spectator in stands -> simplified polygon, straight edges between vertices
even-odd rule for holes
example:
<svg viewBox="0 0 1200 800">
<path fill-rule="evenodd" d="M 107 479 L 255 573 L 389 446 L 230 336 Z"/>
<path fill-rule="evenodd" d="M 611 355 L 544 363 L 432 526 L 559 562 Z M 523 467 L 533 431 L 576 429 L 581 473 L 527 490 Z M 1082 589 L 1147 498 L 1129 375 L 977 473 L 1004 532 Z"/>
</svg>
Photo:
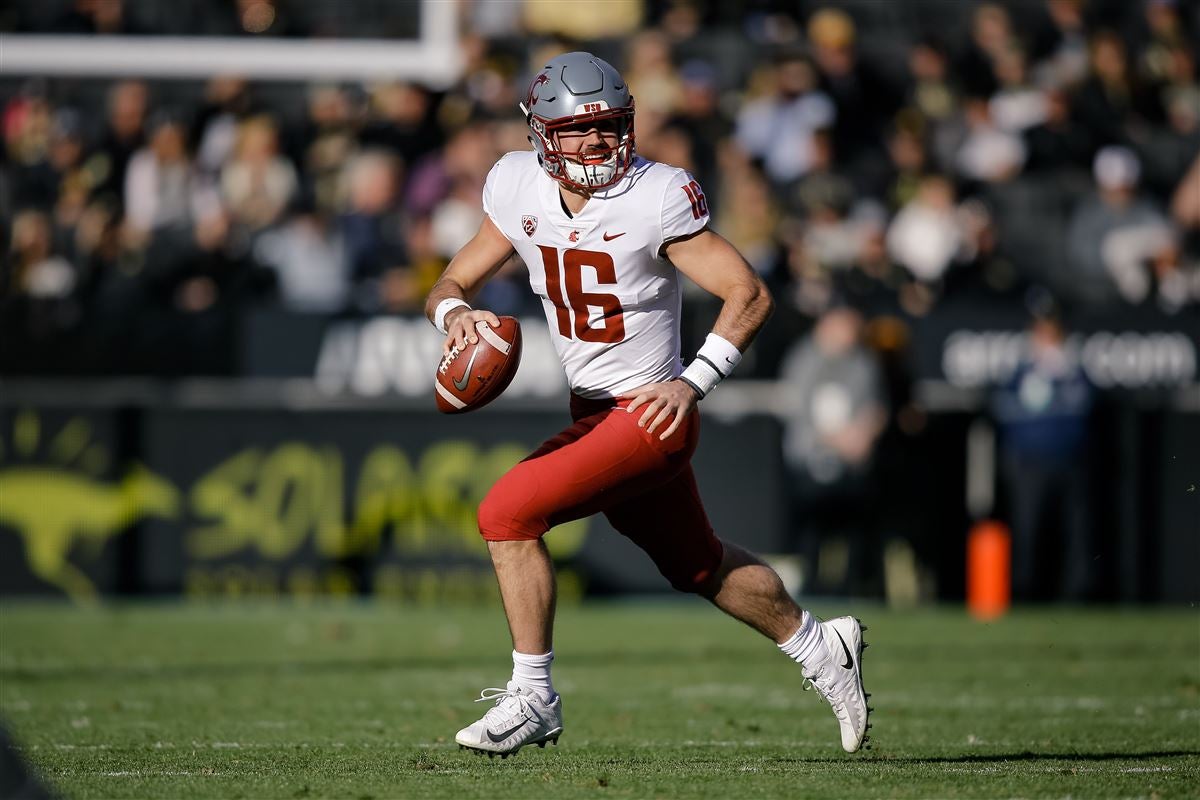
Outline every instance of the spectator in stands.
<svg viewBox="0 0 1200 800">
<path fill-rule="evenodd" d="M 293 213 L 280 225 L 263 233 L 254 245 L 254 259 L 275 271 L 280 304 L 288 310 L 310 313 L 338 313 L 349 303 L 351 288 L 343 244 L 329 217 L 319 212 L 312 201 L 302 198 L 292 209 Z"/>
<path fill-rule="evenodd" d="M 963 121 L 965 125 L 964 135 L 955 157 L 955 165 L 957 173 L 970 181 L 983 182 L 1004 182 L 1016 176 L 1021 170 L 1027 156 L 1024 142 L 1018 134 L 998 126 L 992 117 L 989 101 L 982 98 L 968 98 L 964 104 Z"/>
<path fill-rule="evenodd" d="M 1039 86 L 1057 88 L 1075 85 L 1083 81 L 1087 74 L 1088 60 L 1085 21 L 1085 0 L 1045 0 L 1043 7 L 1045 12 L 1041 19 L 1034 23 L 1034 32 L 1030 39 L 1032 61 L 1037 62 L 1035 81 Z"/>
<path fill-rule="evenodd" d="M 1051 597 L 1079 602 L 1089 599 L 1094 587 L 1091 528 L 1087 454 L 1089 418 L 1095 394 L 1075 355 L 1067 349 L 1064 327 L 1054 314 L 1040 314 L 1034 318 L 1029 331 L 1029 349 L 1010 380 L 994 392 L 991 406 L 999 429 L 1000 461 L 1008 497 L 1013 546 L 1012 575 L 1014 600 L 1027 601 Z M 1060 562 L 1057 572 L 1047 565 Z"/>
<path fill-rule="evenodd" d="M 887 152 L 889 161 L 886 174 L 881 184 L 873 188 L 872 194 L 885 202 L 889 210 L 894 211 L 906 206 L 916 195 L 922 182 L 931 170 L 930 158 L 926 144 L 926 125 L 924 116 L 909 109 L 898 114 L 894 126 L 889 132 L 887 138 Z"/>
<path fill-rule="evenodd" d="M 69 241 L 70 232 L 95 184 L 95 178 L 85 162 L 85 149 L 81 115 L 72 109 L 60 109 L 52 112 L 48 105 L 39 100 L 20 109 L 19 104 L 13 110 L 14 123 L 10 132 L 8 153 L 15 158 L 13 201 L 19 207 L 54 209 L 54 238 L 59 245 Z M 48 122 L 45 114 L 51 114 Z"/>
<path fill-rule="evenodd" d="M 656 29 L 650 29 L 637 34 L 631 41 L 627 50 L 625 75 L 632 93 L 638 100 L 639 127 L 644 113 L 648 113 L 659 120 L 648 126 L 652 128 L 664 123 L 667 117 L 681 106 L 682 83 L 671 56 L 670 42 L 662 32 Z"/>
<path fill-rule="evenodd" d="M 385 149 L 399 155 L 405 164 L 411 165 L 423 156 L 439 148 L 444 138 L 434 119 L 433 104 L 428 91 L 421 87 L 408 83 L 387 83 L 373 87 L 370 94 L 371 118 L 361 132 L 360 141 L 364 149 Z"/>
<path fill-rule="evenodd" d="M 860 248 L 861 236 L 858 220 L 852 218 L 855 196 L 853 187 L 848 180 L 832 171 L 833 155 L 832 137 L 823 131 L 815 137 L 817 158 L 813 170 L 793 187 L 791 211 L 801 223 L 804 248 L 824 272 L 840 272 L 852 265 Z"/>
<path fill-rule="evenodd" d="M 8 298 L 26 297 L 36 300 L 59 300 L 68 297 L 77 287 L 77 274 L 74 265 L 55 251 L 50 220 L 44 211 L 28 209 L 18 213 L 13 221 L 10 248 L 4 263 L 3 279 L 0 283 L 0 294 Z"/>
<path fill-rule="evenodd" d="M 717 226 L 725 236 L 764 278 L 771 282 L 777 259 L 776 230 L 780 217 L 779 207 L 762 172 L 739 151 L 731 149 L 722 156 L 722 172 L 725 177 L 716 207 L 720 210 L 715 215 Z"/>
<path fill-rule="evenodd" d="M 970 37 L 957 60 L 957 72 L 965 93 L 977 97 L 990 97 L 997 88 L 993 62 L 1006 50 L 1014 45 L 1015 38 L 1009 13 L 1003 6 L 993 2 L 986 2 L 977 6 L 972 17 Z"/>
<path fill-rule="evenodd" d="M 994 65 L 998 88 L 989 100 L 989 115 L 999 129 L 1009 132 L 1022 133 L 1045 122 L 1047 115 L 1047 103 L 1045 93 L 1031 83 L 1026 56 L 1019 47 L 1014 46 L 1005 49 L 996 59 Z"/>
<path fill-rule="evenodd" d="M 1173 190 L 1180 174 L 1186 171 L 1196 153 L 1200 151 L 1200 83 L 1197 79 L 1195 54 L 1191 48 L 1183 44 L 1161 49 L 1160 54 L 1165 61 L 1156 77 L 1155 92 L 1162 115 L 1161 124 L 1148 128 L 1139 143 L 1138 151 L 1143 161 L 1145 186 L 1163 197 Z"/>
<path fill-rule="evenodd" d="M 1098 191 L 1082 201 L 1073 214 L 1067 234 L 1067 250 L 1071 279 L 1068 283 L 1075 299 L 1092 307 L 1101 307 L 1118 302 L 1122 298 L 1135 303 L 1144 297 L 1148 287 L 1145 270 L 1149 261 L 1170 245 L 1171 234 L 1167 221 L 1152 203 L 1137 192 L 1140 169 L 1139 161 L 1132 151 L 1122 147 L 1105 147 L 1096 155 L 1093 172 Z"/>
<path fill-rule="evenodd" d="M 837 296 L 818 321 L 811 335 L 798 343 L 785 358 L 780 377 L 784 385 L 786 417 L 783 450 L 793 483 L 795 530 L 802 531 L 800 546 L 813 576 L 805 591 L 852 591 L 851 581 L 864 572 L 857 562 L 871 530 L 872 487 L 871 466 L 874 449 L 887 417 L 883 378 L 876 357 L 862 345 L 863 316 Z"/>
<path fill-rule="evenodd" d="M 956 214 L 954 189 L 950 181 L 941 176 L 933 175 L 923 179 L 914 198 L 896 215 L 887 233 L 888 252 L 900 264 L 909 270 L 916 279 L 927 284 L 939 281 L 963 246 L 962 235 Z"/>
<path fill-rule="evenodd" d="M 935 38 L 927 37 L 918 41 L 909 52 L 908 61 L 910 84 L 907 102 L 909 106 L 916 109 L 927 119 L 937 124 L 952 117 L 958 108 L 959 92 L 949 73 L 948 58 L 943 44 Z"/>
<path fill-rule="evenodd" d="M 812 138 L 813 146 L 813 155 L 811 168 L 806 174 L 784 188 L 782 193 L 787 211 L 798 219 L 804 219 L 823 209 L 840 209 L 843 214 L 849 209 L 855 197 L 855 188 L 846 176 L 836 170 L 835 137 L 831 129 L 815 131 Z"/>
<path fill-rule="evenodd" d="M 41 87 L 35 84 L 27 84 L 4 108 L 5 165 L 11 172 L 13 203 L 19 207 L 46 207 L 53 204 L 58 186 L 47 160 L 49 155 L 53 116 L 52 106 L 43 95 Z"/>
<path fill-rule="evenodd" d="M 1007 253 L 996 228 L 992 210 L 978 198 L 969 198 L 959 206 L 958 219 L 963 239 L 963 247 L 956 264 L 948 270 L 942 283 L 942 293 L 948 298 L 972 300 L 980 307 L 1006 300 L 1010 306 L 1019 303 L 1018 296 L 1028 281 Z"/>
<path fill-rule="evenodd" d="M 836 111 L 831 99 L 816 88 L 817 78 L 810 62 L 798 54 L 787 54 L 780 59 L 773 71 L 774 87 L 770 95 L 745 103 L 737 117 L 736 141 L 749 156 L 762 161 L 766 173 L 773 183 L 782 185 L 801 177 L 812 167 L 814 156 L 813 137 L 816 131 L 830 127 L 835 119 Z"/>
<path fill-rule="evenodd" d="M 1091 74 L 1078 91 L 1074 100 L 1075 114 L 1084 129 L 1090 132 L 1094 149 L 1110 145 L 1130 145 L 1134 125 L 1152 100 L 1152 94 L 1143 91 L 1137 84 L 1129 68 L 1124 42 L 1117 33 L 1102 31 L 1093 35 L 1089 47 Z"/>
<path fill-rule="evenodd" d="M 1173 61 L 1179 49 L 1188 49 L 1190 37 L 1191 47 L 1195 47 L 1195 29 L 1189 33 L 1178 0 L 1146 0 L 1143 4 L 1144 35 L 1137 50 L 1140 54 L 1137 70 L 1144 81 L 1153 84 L 1169 83 L 1172 79 Z M 1196 10 L 1192 8 L 1193 17 Z"/>
<path fill-rule="evenodd" d="M 55 198 L 53 204 L 53 220 L 57 246 L 65 253 L 73 255 L 73 241 L 74 231 L 80 220 L 95 188 L 97 181 L 94 162 L 86 158 L 82 116 L 73 109 L 61 109 L 55 114 L 48 160 L 57 182 Z"/>
<path fill-rule="evenodd" d="M 100 155 L 99 170 L 101 177 L 100 192 L 121 199 L 124 195 L 127 165 L 134 153 L 141 149 L 144 143 L 144 127 L 148 106 L 148 88 L 144 82 L 132 80 L 116 83 L 109 92 L 106 125 L 97 148 Z"/>
<path fill-rule="evenodd" d="M 424 297 L 417 293 L 417 283 L 405 272 L 408 262 L 405 221 L 399 211 L 398 198 L 402 164 L 394 155 L 385 150 L 375 149 L 358 154 L 347 163 L 344 171 L 345 191 L 345 207 L 338 219 L 338 232 L 344 244 L 347 274 L 356 287 L 354 301 L 358 309 L 372 312 L 395 306 L 417 308 Z M 388 278 L 392 270 L 401 270 Z"/>
<path fill-rule="evenodd" d="M 135 153 L 130 161 L 126 175 L 124 200 L 126 221 L 129 232 L 137 241 L 143 242 L 156 230 L 168 227 L 186 225 L 190 222 L 194 172 L 187 148 L 185 124 L 178 115 L 168 112 L 159 112 L 151 120 L 148 127 L 150 134 L 148 145 Z"/>
<path fill-rule="evenodd" d="M 932 297 L 927 291 L 922 291 L 921 296 L 914 299 L 911 286 L 916 286 L 910 274 L 889 257 L 886 245 L 886 216 L 880 215 L 873 219 L 865 214 L 860 223 L 859 250 L 853 267 L 846 274 L 843 286 L 849 303 L 871 317 L 882 315 L 897 317 L 902 309 L 914 318 L 928 312 Z"/>
<path fill-rule="evenodd" d="M 678 109 L 673 121 L 691 138 L 691 150 L 695 164 L 695 176 L 710 196 L 717 197 L 720 191 L 719 183 L 721 176 L 717 168 L 718 148 L 733 134 L 733 124 L 720 104 L 719 81 L 716 71 L 707 61 L 693 60 L 683 64 L 680 70 L 681 89 Z"/>
<path fill-rule="evenodd" d="M 1045 117 L 1041 122 L 1025 131 L 1025 144 L 1029 154 L 1025 169 L 1026 173 L 1051 172 L 1060 172 L 1064 170 L 1086 170 L 1091 162 L 1090 136 L 1071 116 L 1069 96 L 1063 91 L 1055 89 L 1045 92 Z"/>
<path fill-rule="evenodd" d="M 273 119 L 265 114 L 246 119 L 239 127 L 233 158 L 222 168 L 220 180 L 221 196 L 234 221 L 251 231 L 258 231 L 276 222 L 298 190 L 298 178 L 292 163 L 279 153 L 278 131 Z"/>
<path fill-rule="evenodd" d="M 1200 259 L 1194 254 L 1186 254 L 1180 241 L 1173 237 L 1166 240 L 1163 246 L 1151 257 L 1145 297 L 1159 310 L 1168 314 L 1177 314 L 1185 310 L 1194 311 L 1200 307 Z"/>
<path fill-rule="evenodd" d="M 813 14 L 808 23 L 807 30 L 818 75 L 818 87 L 833 103 L 836 110 L 832 123 L 841 168 L 857 171 L 868 167 L 882 158 L 880 134 L 898 108 L 901 97 L 900 87 L 859 56 L 856 47 L 856 30 L 852 18 L 841 9 L 825 8 Z"/>
<path fill-rule="evenodd" d="M 55 249 L 50 220 L 44 211 L 28 209 L 17 213 L 12 221 L 11 243 L 0 263 L 0 351 L 6 364 L 18 374 L 38 374 L 49 371 L 69 358 L 63 347 L 69 336 L 77 327 L 83 312 L 80 295 L 81 279 L 73 264 Z"/>
<path fill-rule="evenodd" d="M 344 87 L 324 84 L 310 87 L 307 99 L 307 118 L 292 138 L 290 151 L 296 164 L 300 165 L 303 185 L 301 193 L 310 199 L 315 210 L 322 214 L 332 214 L 337 212 L 342 179 L 341 174 L 346 163 L 357 150 L 359 113 L 350 91 Z"/>
<path fill-rule="evenodd" d="M 250 116 L 254 105 L 247 80 L 241 76 L 221 75 L 210 79 L 205 87 L 205 97 L 194 126 L 197 132 L 196 161 L 198 170 L 206 179 L 217 180 L 222 167 L 234 156 L 237 144 L 240 123 Z"/>
</svg>

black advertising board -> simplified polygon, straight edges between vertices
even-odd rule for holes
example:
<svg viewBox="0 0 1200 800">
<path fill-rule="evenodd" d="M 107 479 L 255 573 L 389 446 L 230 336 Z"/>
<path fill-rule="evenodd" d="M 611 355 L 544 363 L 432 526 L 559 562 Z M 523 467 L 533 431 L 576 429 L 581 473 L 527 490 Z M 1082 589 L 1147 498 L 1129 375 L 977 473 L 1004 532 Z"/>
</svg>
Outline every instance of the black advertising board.
<svg viewBox="0 0 1200 800">
<path fill-rule="evenodd" d="M 64 594 L 84 603 L 125 588 L 137 579 L 128 572 L 126 532 L 142 520 L 162 514 L 175 515 L 179 506 L 179 492 L 129 457 L 127 437 L 123 435 L 122 415 L 116 411 L 0 405 L 0 591 L 4 594 Z"/>
<path fill-rule="evenodd" d="M 33 523 L 6 518 L 0 527 L 2 594 L 65 593 L 78 600 L 115 591 L 200 597 L 356 594 L 415 602 L 492 600 L 496 586 L 474 516 L 479 503 L 498 476 L 569 422 L 564 412 L 493 410 L 453 418 L 422 410 L 353 409 L 292 411 L 275 408 L 190 408 L 148 407 L 136 413 L 135 450 L 105 473 L 86 476 L 87 495 L 54 495 L 69 528 L 106 493 L 126 499 L 127 510 L 100 533 L 82 523 L 77 534 L 64 533 L 54 564 L 63 575 L 78 569 L 90 585 L 38 576 L 35 563 L 20 550 Z M 778 424 L 769 417 L 748 417 L 733 423 L 706 419 L 695 467 L 710 515 L 719 533 L 753 548 L 772 550 L 782 528 L 778 459 Z M 560 589 L 567 602 L 588 592 L 665 591 L 669 588 L 646 557 L 597 517 L 556 527 L 546 538 L 560 571 Z M 0 481 L 24 480 L 40 487 L 56 487 L 65 474 L 48 455 L 28 446 L 30 422 L 11 423 L 22 432 L 0 460 Z M 117 439 L 114 413 L 24 410 L 4 418 L 38 416 L 44 429 L 58 429 L 90 414 L 108 424 L 91 423 L 93 447 L 101 434 Z M 19 446 L 29 464 L 20 471 L 10 457 Z M 52 489 L 34 488 L 31 509 Z M 98 552 L 88 536 L 110 543 Z"/>
</svg>

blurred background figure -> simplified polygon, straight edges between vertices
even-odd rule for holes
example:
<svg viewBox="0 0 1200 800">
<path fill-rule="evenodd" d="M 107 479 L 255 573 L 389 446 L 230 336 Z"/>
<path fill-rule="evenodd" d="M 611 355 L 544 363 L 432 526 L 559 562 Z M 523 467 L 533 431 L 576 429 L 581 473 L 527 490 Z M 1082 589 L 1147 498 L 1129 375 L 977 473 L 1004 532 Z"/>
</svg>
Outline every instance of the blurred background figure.
<svg viewBox="0 0 1200 800">
<path fill-rule="evenodd" d="M 881 370 L 876 356 L 862 342 L 863 316 L 838 297 L 819 318 L 811 335 L 800 341 L 785 358 L 780 373 L 786 399 L 784 453 L 789 470 L 793 500 L 793 531 L 806 564 L 805 591 L 843 593 L 862 589 L 864 577 L 872 572 L 862 560 L 874 531 L 875 495 L 872 467 L 875 446 L 887 420 L 887 401 Z"/>
<path fill-rule="evenodd" d="M 407 269 L 408 254 L 405 239 L 405 222 L 398 207 L 402 162 L 385 149 L 371 149 L 358 154 L 347 163 L 344 174 L 343 210 L 338 219 L 339 234 L 344 244 L 348 272 L 356 287 L 356 302 L 362 309 L 372 311 L 394 307 L 417 308 L 422 299 Z"/>
<path fill-rule="evenodd" d="M 991 407 L 998 427 L 1001 472 L 1007 493 L 1013 545 L 1012 572 L 1014 601 L 1023 602 L 1052 599 L 1082 602 L 1091 599 L 1096 583 L 1088 456 L 1089 425 L 1095 391 L 1078 363 L 1078 353 L 1069 349 L 1063 325 L 1052 309 L 1038 312 L 1030 324 L 1027 351 L 1010 381 L 994 390 Z"/>
<path fill-rule="evenodd" d="M 1146 272 L 1149 261 L 1172 246 L 1172 234 L 1166 219 L 1154 204 L 1138 192 L 1140 164 L 1135 154 L 1127 148 L 1112 146 L 1100 149 L 1092 167 L 1097 190 L 1077 206 L 1070 223 L 1067 243 L 1073 290 L 1078 300 L 1094 307 L 1112 305 L 1123 299 L 1129 302 L 1139 302 L 1147 296 L 1149 282 Z"/>
<path fill-rule="evenodd" d="M 736 141 L 748 155 L 761 161 L 768 177 L 776 184 L 785 184 L 802 176 L 812 168 L 814 160 L 814 135 L 818 130 L 830 127 L 836 119 L 837 111 L 830 98 L 817 88 L 817 77 L 811 61 L 798 54 L 787 54 L 781 57 L 764 81 L 769 87 L 765 96 L 746 102 L 737 118 Z"/>
<path fill-rule="evenodd" d="M 135 152 L 128 164 L 125 181 L 124 205 L 128 233 L 135 241 L 144 242 L 157 230 L 187 225 L 191 222 L 194 185 L 194 172 L 187 145 L 185 123 L 177 115 L 164 111 L 152 117 L 147 126 L 149 137 L 147 146 Z"/>
<path fill-rule="evenodd" d="M 278 220 L 297 191 L 299 183 L 294 165 L 279 153 L 278 129 L 273 119 L 267 115 L 259 115 L 246 120 L 239 125 L 232 157 L 220 171 L 220 189 L 223 202 L 234 221 L 253 233 L 274 224 Z"/>
</svg>

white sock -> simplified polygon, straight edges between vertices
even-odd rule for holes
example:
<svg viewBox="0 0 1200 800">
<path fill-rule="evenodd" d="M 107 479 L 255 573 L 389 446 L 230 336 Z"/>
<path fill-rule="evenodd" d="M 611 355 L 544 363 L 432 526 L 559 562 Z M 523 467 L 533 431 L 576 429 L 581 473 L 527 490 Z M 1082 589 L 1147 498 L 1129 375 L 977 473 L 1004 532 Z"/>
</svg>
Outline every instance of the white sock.
<svg viewBox="0 0 1200 800">
<path fill-rule="evenodd" d="M 521 687 L 535 690 L 544 701 L 549 702 L 554 698 L 555 692 L 552 685 L 550 671 L 553 658 L 553 650 L 543 655 L 535 655 L 520 653 L 514 650 L 512 654 L 514 667 L 512 681 Z"/>
<path fill-rule="evenodd" d="M 778 646 L 785 654 L 811 671 L 829 655 L 825 645 L 820 624 L 814 616 L 805 609 L 802 613 L 802 622 L 800 627 L 792 637 Z"/>
</svg>

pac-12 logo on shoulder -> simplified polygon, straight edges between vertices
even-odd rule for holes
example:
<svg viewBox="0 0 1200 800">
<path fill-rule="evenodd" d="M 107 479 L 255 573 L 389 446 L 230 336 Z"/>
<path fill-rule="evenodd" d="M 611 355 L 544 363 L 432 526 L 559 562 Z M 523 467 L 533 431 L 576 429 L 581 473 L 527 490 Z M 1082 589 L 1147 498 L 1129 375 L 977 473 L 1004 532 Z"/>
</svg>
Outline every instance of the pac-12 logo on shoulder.
<svg viewBox="0 0 1200 800">
<path fill-rule="evenodd" d="M 538 223 L 537 217 L 532 215 L 524 215 L 522 218 L 522 226 L 525 233 L 531 238 L 536 230 Z"/>
</svg>

